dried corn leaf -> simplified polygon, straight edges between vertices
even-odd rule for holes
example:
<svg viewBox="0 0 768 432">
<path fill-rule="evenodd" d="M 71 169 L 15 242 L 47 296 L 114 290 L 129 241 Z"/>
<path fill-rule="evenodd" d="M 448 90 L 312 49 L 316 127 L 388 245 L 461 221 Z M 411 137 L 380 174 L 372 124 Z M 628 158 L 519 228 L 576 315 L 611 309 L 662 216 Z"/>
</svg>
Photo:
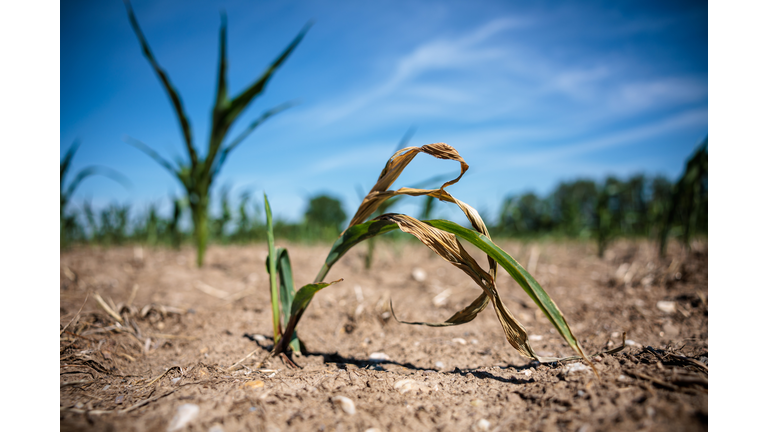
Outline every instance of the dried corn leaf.
<svg viewBox="0 0 768 432">
<path fill-rule="evenodd" d="M 390 310 L 394 319 L 400 323 L 412 325 L 422 325 L 434 327 L 441 327 L 458 325 L 467 323 L 473 320 L 488 305 L 490 298 L 483 292 L 479 297 L 474 300 L 471 304 L 460 311 L 456 313 L 444 322 L 440 323 L 418 322 L 409 322 L 400 320 L 395 314 L 391 299 L 390 300 Z"/>
<path fill-rule="evenodd" d="M 444 143 L 436 143 L 418 147 L 407 147 L 396 152 L 388 161 L 381 173 L 378 180 L 369 193 L 363 200 L 356 213 L 351 220 L 349 226 L 353 226 L 363 222 L 372 215 L 381 203 L 392 196 L 391 191 L 387 190 L 399 176 L 407 165 L 411 162 L 416 155 L 422 152 L 441 159 L 458 161 L 461 165 L 461 171 L 458 177 L 443 184 L 440 190 L 459 181 L 469 167 L 454 148 Z"/>
<path fill-rule="evenodd" d="M 355 216 L 351 219 L 349 227 L 360 224 L 373 214 L 380 205 L 390 198 L 400 195 L 421 196 L 426 195 L 447 202 L 455 203 L 464 213 L 474 228 L 486 236 L 490 237 L 487 227 L 475 209 L 450 195 L 445 189 L 447 186 L 457 183 L 468 169 L 468 165 L 456 150 L 451 146 L 444 143 L 436 143 L 418 147 L 407 147 L 396 152 L 388 161 L 381 173 L 377 182 L 362 202 Z M 461 166 L 461 171 L 458 177 L 445 183 L 438 189 L 401 188 L 396 191 L 387 190 L 399 176 L 405 168 L 415 157 L 420 151 L 441 159 L 458 161 Z M 489 256 L 489 273 L 495 278 L 497 269 L 496 265 Z"/>
<path fill-rule="evenodd" d="M 534 359 L 539 359 L 530 345 L 525 328 L 512 315 L 501 300 L 496 289 L 494 278 L 488 273 L 483 270 L 458 241 L 455 235 L 437 228 L 406 215 L 394 214 L 387 214 L 378 217 L 377 220 L 389 220 L 397 223 L 402 231 L 413 235 L 442 258 L 463 271 L 475 281 L 483 290 L 486 295 L 490 298 L 508 341 L 521 355 Z"/>
</svg>

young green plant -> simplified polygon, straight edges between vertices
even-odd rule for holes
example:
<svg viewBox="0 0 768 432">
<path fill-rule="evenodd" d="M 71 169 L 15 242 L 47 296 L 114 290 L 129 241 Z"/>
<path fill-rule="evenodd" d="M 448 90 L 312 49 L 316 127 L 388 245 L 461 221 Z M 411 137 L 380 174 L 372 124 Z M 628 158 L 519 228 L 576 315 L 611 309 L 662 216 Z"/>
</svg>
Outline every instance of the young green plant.
<svg viewBox="0 0 768 432">
<path fill-rule="evenodd" d="M 192 215 L 194 236 L 197 249 L 197 266 L 202 267 L 208 239 L 208 209 L 210 188 L 228 156 L 252 131 L 269 118 L 292 105 L 284 104 L 267 111 L 248 125 L 244 131 L 225 145 L 225 141 L 232 125 L 256 97 L 260 95 L 275 71 L 288 57 L 302 40 L 310 25 L 305 26 L 288 46 L 271 64 L 256 81 L 234 98 L 228 95 L 227 79 L 226 32 L 226 16 L 222 14 L 220 32 L 218 75 L 216 97 L 212 113 L 212 123 L 207 153 L 204 157 L 197 154 L 193 140 L 191 125 L 182 103 L 180 95 L 173 87 L 167 74 L 160 66 L 154 56 L 133 12 L 130 2 L 125 2 L 130 23 L 139 41 L 144 55 L 159 78 L 171 101 L 181 129 L 189 159 L 187 163 L 179 161 L 176 167 L 142 142 L 129 138 L 129 144 L 133 145 L 146 153 L 178 179 L 186 192 Z"/>
<path fill-rule="evenodd" d="M 290 334 L 290 338 L 286 338 L 286 344 L 293 351 L 298 353 L 301 349 L 301 343 L 295 331 L 283 334 L 282 329 L 288 327 L 290 319 L 296 309 L 307 306 L 312 297 L 317 291 L 342 280 L 326 283 L 315 283 L 303 286 L 297 294 L 295 290 L 290 259 L 287 249 L 275 247 L 271 208 L 266 193 L 264 195 L 267 225 L 268 255 L 266 265 L 270 280 L 270 287 L 273 324 L 273 331 L 275 345 L 286 335 Z"/>
</svg>

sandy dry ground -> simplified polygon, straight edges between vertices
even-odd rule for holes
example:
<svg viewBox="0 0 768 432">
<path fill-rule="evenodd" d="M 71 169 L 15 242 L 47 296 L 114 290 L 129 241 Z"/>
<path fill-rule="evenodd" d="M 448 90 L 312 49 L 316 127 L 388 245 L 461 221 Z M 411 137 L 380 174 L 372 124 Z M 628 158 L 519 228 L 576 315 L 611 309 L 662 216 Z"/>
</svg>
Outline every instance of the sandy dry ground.
<svg viewBox="0 0 768 432">
<path fill-rule="evenodd" d="M 627 333 L 627 347 L 620 353 L 595 359 L 600 380 L 579 361 L 544 365 L 522 357 L 506 342 L 498 320 L 490 307 L 468 325 L 440 328 L 409 326 L 396 322 L 389 312 L 390 297 L 400 320 L 442 321 L 472 301 L 480 292 L 470 279 L 421 245 L 408 242 L 378 242 L 373 270 L 364 269 L 365 246 L 354 248 L 327 276 L 344 281 L 318 293 L 297 329 L 309 352 L 293 358 L 302 369 L 291 368 L 281 359 L 267 359 L 272 337 L 265 245 L 212 247 L 202 270 L 193 266 L 194 251 L 129 247 L 105 249 L 83 248 L 61 253 L 60 302 L 60 362 L 60 430 L 183 431 L 367 431 L 437 430 L 442 431 L 673 431 L 708 429 L 708 243 L 697 240 L 690 253 L 673 244 L 667 259 L 659 259 L 651 242 L 620 241 L 612 245 L 602 260 L 591 242 L 501 242 L 501 246 L 528 268 L 557 303 L 587 352 L 597 352 L 620 345 L 622 331 Z M 534 348 L 542 355 L 567 356 L 573 353 L 518 285 L 500 268 L 499 293 L 511 311 L 528 329 Z M 311 282 L 326 256 L 327 246 L 282 245 L 289 247 L 297 285 Z M 97 294 L 121 316 L 111 316 L 96 300 Z M 255 354 L 236 367 L 229 368 L 253 350 Z"/>
</svg>

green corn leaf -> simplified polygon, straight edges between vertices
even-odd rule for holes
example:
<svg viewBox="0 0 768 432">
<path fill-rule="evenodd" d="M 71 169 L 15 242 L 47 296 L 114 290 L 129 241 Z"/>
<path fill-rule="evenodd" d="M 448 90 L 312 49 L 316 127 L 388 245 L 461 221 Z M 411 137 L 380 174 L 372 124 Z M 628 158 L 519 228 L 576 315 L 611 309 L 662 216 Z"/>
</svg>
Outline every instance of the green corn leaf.
<svg viewBox="0 0 768 432">
<path fill-rule="evenodd" d="M 319 282 L 323 280 L 330 269 L 344 254 L 357 244 L 367 239 L 398 229 L 397 224 L 390 221 L 374 220 L 351 226 L 343 232 L 333 245 L 320 271 L 314 281 Z"/>
<path fill-rule="evenodd" d="M 281 325 L 286 326 L 290 316 L 290 312 L 292 303 L 295 296 L 295 287 L 293 279 L 292 268 L 288 252 L 286 248 L 277 248 L 277 271 L 279 279 L 279 290 L 281 309 Z M 290 347 L 295 352 L 300 351 L 300 341 L 295 331 L 291 336 Z"/>
<path fill-rule="evenodd" d="M 65 154 L 64 159 L 60 163 L 60 190 L 63 189 L 64 179 L 65 176 L 68 171 L 71 161 L 80 144 L 79 141 L 76 140 L 68 150 Z"/>
<path fill-rule="evenodd" d="M 279 294 L 277 284 L 277 255 L 275 250 L 271 208 L 266 193 L 264 195 L 266 216 L 267 220 L 268 254 L 268 272 L 270 277 L 271 301 L 273 317 L 274 343 L 278 343 L 281 331 L 280 325 L 279 306 Z"/>
<path fill-rule="evenodd" d="M 216 103 L 213 109 L 209 152 L 205 162 L 206 170 L 211 170 L 219 154 L 220 147 L 229 129 L 240 115 L 257 96 L 261 94 L 269 80 L 277 69 L 288 57 L 298 45 L 311 27 L 311 23 L 307 24 L 287 47 L 257 80 L 241 93 L 232 99 L 227 96 L 226 71 L 226 18 L 222 17 L 220 44 L 220 62 Z M 257 126 L 260 121 L 256 120 Z"/>
<path fill-rule="evenodd" d="M 279 288 L 282 324 L 285 325 L 289 319 L 290 313 L 291 305 L 295 296 L 295 288 L 292 271 L 292 267 L 287 249 L 283 248 L 277 248 L 277 272 L 279 279 Z"/>
<path fill-rule="evenodd" d="M 101 166 L 91 166 L 82 169 L 70 183 L 65 194 L 67 198 L 71 197 L 76 189 L 83 180 L 93 175 L 101 175 L 109 178 L 119 183 L 127 189 L 131 187 L 131 182 L 122 174 L 110 168 Z"/>
<path fill-rule="evenodd" d="M 273 62 L 252 85 L 230 101 L 228 109 L 224 113 L 223 120 L 225 124 L 230 125 L 239 114 L 246 108 L 253 98 L 261 93 L 269 80 L 277 69 L 288 57 L 298 45 L 304 37 L 312 25 L 311 21 L 305 25 L 294 39 L 288 46 Z"/>
<path fill-rule="evenodd" d="M 341 279 L 327 283 L 325 282 L 308 284 L 304 286 L 297 292 L 295 297 L 291 306 L 291 314 L 292 316 L 303 312 L 308 306 L 315 293 L 316 293 L 322 289 L 341 281 Z"/>
<path fill-rule="evenodd" d="M 183 133 L 186 146 L 190 156 L 191 161 L 194 166 L 197 162 L 197 154 L 194 148 L 191 127 L 180 96 L 171 83 L 170 79 L 155 58 L 145 37 L 140 28 L 130 3 L 126 0 L 125 4 L 129 18 L 130 23 L 140 43 L 143 53 L 151 65 L 164 87 L 172 103 Z"/>
<path fill-rule="evenodd" d="M 130 137 L 125 137 L 126 142 L 142 151 L 171 173 L 179 178 L 183 184 L 188 184 L 183 177 L 183 169 L 175 169 L 172 164 L 147 145 L 140 141 Z M 179 161 L 179 166 L 184 166 L 180 163 Z"/>
<path fill-rule="evenodd" d="M 275 339 L 276 344 L 282 331 L 282 326 L 286 326 L 290 318 L 290 312 L 295 295 L 295 291 L 291 264 L 289 255 L 287 249 L 283 248 L 275 248 L 271 209 L 265 193 L 265 206 L 267 217 L 268 245 L 269 251 L 266 263 L 267 270 L 270 276 L 271 295 L 271 299 L 273 314 L 279 318 L 276 321 L 273 317 L 273 326 L 276 325 L 275 330 L 276 335 Z M 290 340 L 289 345 L 292 350 L 296 352 L 300 351 L 300 347 L 301 343 L 295 331 L 293 331 Z M 281 315 L 277 310 L 279 305 L 282 310 Z M 276 279 L 279 279 L 279 290 L 275 288 L 278 284 Z"/>
</svg>

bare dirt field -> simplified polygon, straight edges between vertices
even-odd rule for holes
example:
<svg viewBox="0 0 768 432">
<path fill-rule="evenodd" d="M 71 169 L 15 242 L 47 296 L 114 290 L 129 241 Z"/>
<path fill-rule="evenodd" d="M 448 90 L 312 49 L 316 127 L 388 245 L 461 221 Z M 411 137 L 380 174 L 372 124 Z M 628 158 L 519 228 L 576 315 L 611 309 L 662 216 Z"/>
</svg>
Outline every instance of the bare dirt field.
<svg viewBox="0 0 768 432">
<path fill-rule="evenodd" d="M 280 358 L 266 358 L 272 346 L 268 275 L 265 270 L 266 245 L 211 247 L 202 270 L 194 266 L 194 251 L 142 247 L 78 248 L 60 254 L 60 430 L 182 431 L 422 431 L 700 431 L 708 428 L 708 247 L 705 240 L 694 241 L 690 253 L 671 243 L 667 259 L 658 259 L 654 243 L 624 240 L 612 243 L 603 259 L 597 257 L 594 243 L 566 242 L 503 242 L 499 244 L 532 273 L 558 305 L 588 354 L 617 347 L 627 333 L 625 350 L 594 359 L 600 378 L 579 361 L 541 365 L 520 356 L 507 342 L 491 306 L 467 325 L 439 328 L 401 325 L 388 312 L 391 298 L 398 318 L 407 321 L 443 321 L 472 301 L 481 292 L 466 275 L 415 242 L 378 242 L 372 270 L 364 269 L 365 245 L 352 249 L 329 273 L 327 280 L 345 280 L 318 293 L 297 328 L 309 354 L 293 356 L 300 369 L 291 368 Z M 540 355 L 565 356 L 574 354 L 522 289 L 500 268 L 498 286 L 502 299 L 530 333 L 533 346 Z M 290 251 L 297 287 L 311 282 L 325 259 L 329 246 L 286 245 Z M 231 368 L 253 350 L 255 354 Z"/>
</svg>

